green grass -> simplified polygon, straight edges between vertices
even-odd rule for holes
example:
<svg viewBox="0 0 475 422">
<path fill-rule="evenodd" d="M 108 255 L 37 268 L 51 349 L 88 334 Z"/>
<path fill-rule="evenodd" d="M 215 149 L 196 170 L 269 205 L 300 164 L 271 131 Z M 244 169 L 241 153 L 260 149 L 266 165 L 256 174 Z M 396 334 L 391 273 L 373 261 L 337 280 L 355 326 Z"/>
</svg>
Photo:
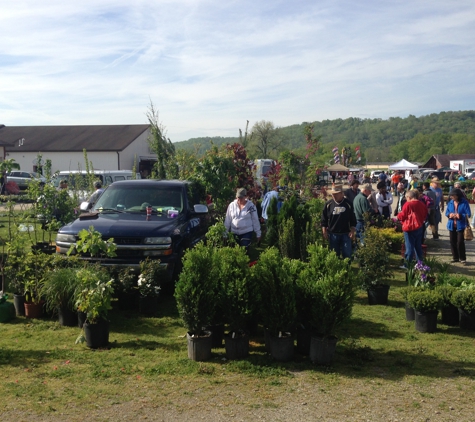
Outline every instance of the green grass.
<svg viewBox="0 0 475 422">
<path fill-rule="evenodd" d="M 251 355 L 244 361 L 228 361 L 224 359 L 224 349 L 215 349 L 213 360 L 203 363 L 190 361 L 187 357 L 185 330 L 180 323 L 173 298 L 167 297 L 162 298 L 159 312 L 155 318 L 144 318 L 134 311 L 111 310 L 111 346 L 109 350 L 90 350 L 84 345 L 74 345 L 79 332 L 78 328 L 61 327 L 52 319 L 30 320 L 20 317 L 1 325 L 0 350 L 0 366 L 3 382 L 2 404 L 0 409 L 7 410 L 19 408 L 41 413 L 63 410 L 72 406 L 88 408 L 90 395 L 96 397 L 95 406 L 126 402 L 135 396 L 136 390 L 160 389 L 159 405 L 169 405 L 190 396 L 209 394 L 215 389 L 231 388 L 256 390 L 255 397 L 248 397 L 245 402 L 247 408 L 279 406 L 277 396 L 293 388 L 296 374 L 319 386 L 318 391 L 323 394 L 345 388 L 349 382 L 363 383 L 374 382 L 374 388 L 405 382 L 420 390 L 419 397 L 430 400 L 434 393 L 424 390 L 436 380 L 475 379 L 475 354 L 467 352 L 473 349 L 475 333 L 441 325 L 436 334 L 420 334 L 415 331 L 413 322 L 405 321 L 404 303 L 401 293 L 403 273 L 391 282 L 389 306 L 368 306 L 365 292 L 358 293 L 352 319 L 340 329 L 335 363 L 330 367 L 317 367 L 310 363 L 305 356 L 296 355 L 294 361 L 285 364 L 274 362 L 265 352 L 263 338 L 259 333 L 251 338 Z M 470 383 L 470 393 L 474 392 L 474 384 Z M 411 406 L 419 408 L 416 400 Z M 361 392 L 364 399 L 369 394 Z"/>
</svg>

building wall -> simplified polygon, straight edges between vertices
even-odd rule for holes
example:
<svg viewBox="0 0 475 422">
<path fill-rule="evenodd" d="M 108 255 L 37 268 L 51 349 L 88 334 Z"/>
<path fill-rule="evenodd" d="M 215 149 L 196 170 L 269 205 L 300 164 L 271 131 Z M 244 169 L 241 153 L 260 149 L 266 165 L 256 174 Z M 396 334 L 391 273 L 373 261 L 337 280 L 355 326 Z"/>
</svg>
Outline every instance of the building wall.
<svg viewBox="0 0 475 422">
<path fill-rule="evenodd" d="M 114 151 L 107 151 L 95 152 L 87 151 L 88 162 L 92 162 L 93 169 L 110 170 L 130 170 L 133 168 L 135 156 L 137 157 L 137 169 L 139 162 L 139 157 L 145 155 L 149 155 L 148 140 L 148 131 L 138 137 L 126 148 L 122 152 Z M 52 172 L 71 170 L 84 170 L 86 166 L 83 152 L 66 152 L 41 152 L 43 162 L 50 158 L 52 165 Z M 13 158 L 20 166 L 21 170 L 26 171 L 33 171 L 36 165 L 37 161 L 38 152 L 6 151 L 6 159 Z"/>
</svg>

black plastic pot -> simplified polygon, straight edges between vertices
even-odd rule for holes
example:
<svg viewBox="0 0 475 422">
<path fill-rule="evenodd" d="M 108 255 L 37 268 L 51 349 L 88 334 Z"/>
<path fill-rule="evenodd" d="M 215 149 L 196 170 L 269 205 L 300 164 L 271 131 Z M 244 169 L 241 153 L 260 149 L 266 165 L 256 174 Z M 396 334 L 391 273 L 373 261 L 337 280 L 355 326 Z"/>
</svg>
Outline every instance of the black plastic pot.
<svg viewBox="0 0 475 422">
<path fill-rule="evenodd" d="M 92 324 L 86 320 L 83 327 L 87 346 L 93 349 L 103 348 L 107 348 L 109 344 L 109 322 L 103 319 L 99 319 L 96 323 Z"/>
<path fill-rule="evenodd" d="M 311 340 L 309 357 L 312 362 L 316 364 L 324 365 L 328 365 L 332 363 L 335 354 L 337 341 L 338 341 L 337 337 L 333 336 L 328 337 L 320 336 L 312 336 Z"/>
<path fill-rule="evenodd" d="M 441 313 L 441 323 L 450 326 L 459 326 L 459 312 L 458 308 L 451 304 L 449 306 L 442 308 Z"/>
<path fill-rule="evenodd" d="M 25 295 L 14 294 L 14 298 L 13 299 L 16 315 L 17 316 L 25 316 L 25 309 L 24 305 L 25 301 Z"/>
<path fill-rule="evenodd" d="M 382 284 L 373 287 L 367 290 L 368 298 L 369 305 L 387 305 L 388 301 L 388 297 L 390 285 Z"/>
<path fill-rule="evenodd" d="M 243 359 L 249 355 L 249 333 L 241 330 L 235 332 L 229 333 L 224 336 L 225 342 L 225 346 L 226 358 L 232 360 Z"/>
<path fill-rule="evenodd" d="M 310 351 L 311 338 L 314 331 L 301 325 L 297 327 L 296 334 L 296 338 L 297 352 L 303 355 L 309 355 Z"/>
<path fill-rule="evenodd" d="M 293 336 L 289 333 L 282 333 L 282 337 L 275 336 L 271 334 L 269 335 L 270 351 L 272 357 L 276 360 L 282 362 L 286 362 L 292 360 L 294 356 L 294 340 Z"/>
<path fill-rule="evenodd" d="M 61 326 L 65 326 L 72 327 L 77 325 L 78 323 L 78 316 L 76 312 L 66 307 L 58 307 L 58 319 L 59 323 Z"/>
<path fill-rule="evenodd" d="M 415 327 L 416 331 L 423 333 L 433 333 L 437 331 L 437 319 L 438 311 L 422 312 L 416 310 L 415 315 Z"/>
<path fill-rule="evenodd" d="M 475 331 L 475 311 L 471 312 L 467 312 L 460 308 L 459 309 L 459 324 L 460 328 L 466 329 L 470 330 Z"/>
</svg>

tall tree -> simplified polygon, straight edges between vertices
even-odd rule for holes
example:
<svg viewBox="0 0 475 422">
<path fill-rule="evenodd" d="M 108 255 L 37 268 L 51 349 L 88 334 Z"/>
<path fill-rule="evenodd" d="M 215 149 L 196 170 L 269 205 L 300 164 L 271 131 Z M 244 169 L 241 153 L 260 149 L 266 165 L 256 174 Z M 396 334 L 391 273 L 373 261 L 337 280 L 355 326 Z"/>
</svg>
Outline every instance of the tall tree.
<svg viewBox="0 0 475 422">
<path fill-rule="evenodd" d="M 175 152 L 175 147 L 169 138 L 166 138 L 166 129 L 159 120 L 159 113 L 157 109 L 156 111 L 152 102 L 151 102 L 148 111 L 146 115 L 151 127 L 151 135 L 148 140 L 151 149 L 157 156 L 157 162 L 155 165 L 156 176 L 160 179 L 168 179 L 177 177 L 178 169 L 174 160 Z"/>
<path fill-rule="evenodd" d="M 259 158 L 269 158 L 271 153 L 278 153 L 282 144 L 282 138 L 280 137 L 279 130 L 274 126 L 273 122 L 262 120 L 260 122 L 256 122 L 253 127 L 251 133 L 250 145 L 255 148 Z"/>
</svg>

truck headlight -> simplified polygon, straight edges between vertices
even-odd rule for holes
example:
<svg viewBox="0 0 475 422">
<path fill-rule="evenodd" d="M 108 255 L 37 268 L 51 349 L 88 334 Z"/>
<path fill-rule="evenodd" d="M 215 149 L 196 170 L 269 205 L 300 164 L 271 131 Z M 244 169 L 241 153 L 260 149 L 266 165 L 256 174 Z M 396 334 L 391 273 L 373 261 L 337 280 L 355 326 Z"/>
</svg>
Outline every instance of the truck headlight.
<svg viewBox="0 0 475 422">
<path fill-rule="evenodd" d="M 56 242 L 62 242 L 71 243 L 75 243 L 76 239 L 76 236 L 74 235 L 68 234 L 64 234 L 58 233 L 56 238 Z"/>
<path fill-rule="evenodd" d="M 147 244 L 171 244 L 172 242 L 172 241 L 171 237 L 149 237 L 144 239 L 144 243 Z"/>
</svg>

